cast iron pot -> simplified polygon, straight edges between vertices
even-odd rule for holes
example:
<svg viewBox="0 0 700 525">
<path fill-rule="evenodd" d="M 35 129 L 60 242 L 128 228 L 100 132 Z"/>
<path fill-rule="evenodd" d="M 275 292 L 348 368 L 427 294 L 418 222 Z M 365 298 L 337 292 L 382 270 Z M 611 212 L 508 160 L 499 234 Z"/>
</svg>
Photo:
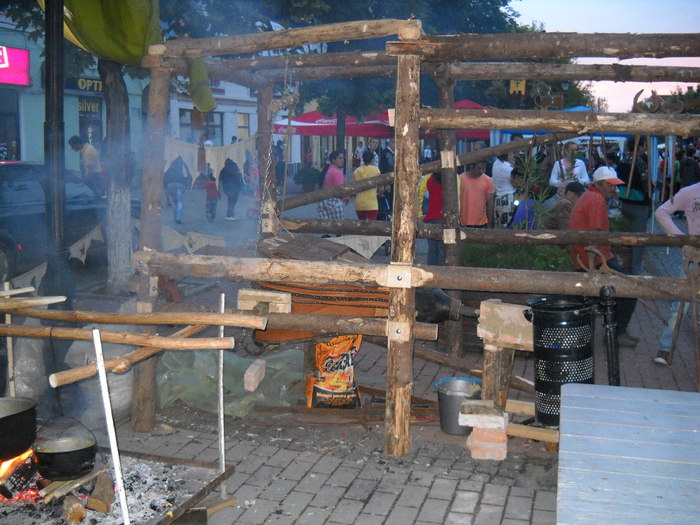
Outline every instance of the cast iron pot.
<svg viewBox="0 0 700 525">
<path fill-rule="evenodd" d="M 34 445 L 34 452 L 38 471 L 41 476 L 52 481 L 63 481 L 76 479 L 93 471 L 97 448 L 95 439 L 85 437 L 61 437 L 53 439 L 48 439 Z"/>
<path fill-rule="evenodd" d="M 27 451 L 32 445 L 36 436 L 36 408 L 37 402 L 30 398 L 16 397 L 0 398 L 0 461 L 11 459 Z"/>
</svg>

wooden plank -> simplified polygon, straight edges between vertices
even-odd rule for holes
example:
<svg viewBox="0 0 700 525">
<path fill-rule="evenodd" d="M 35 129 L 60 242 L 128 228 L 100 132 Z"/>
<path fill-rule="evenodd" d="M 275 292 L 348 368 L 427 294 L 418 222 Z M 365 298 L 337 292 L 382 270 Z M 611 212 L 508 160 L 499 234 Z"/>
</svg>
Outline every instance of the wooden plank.
<svg viewBox="0 0 700 525">
<path fill-rule="evenodd" d="M 564 435 L 572 437 L 585 437 L 591 439 L 605 439 L 616 440 L 622 443 L 627 442 L 639 442 L 656 443 L 664 446 L 674 444 L 694 445 L 700 450 L 698 431 L 688 430 L 680 432 L 672 428 L 658 428 L 650 429 L 649 427 L 611 424 L 607 423 L 575 420 L 565 422 L 565 431 Z"/>
<path fill-rule="evenodd" d="M 672 446 L 664 446 L 658 443 L 645 443 L 599 439 L 593 439 L 569 435 L 562 433 L 562 444 L 565 445 L 563 453 L 570 451 L 593 454 L 603 457 L 612 457 L 646 459 L 652 461 L 673 461 L 683 463 L 697 463 L 698 445 L 691 446 L 676 444 Z"/>
<path fill-rule="evenodd" d="M 697 523 L 697 513 L 691 510 L 668 507 L 661 512 L 650 512 L 646 509 L 641 509 L 637 503 L 628 503 L 624 501 L 608 502 L 602 512 L 600 505 L 590 501 L 582 501 L 578 499 L 576 494 L 557 496 L 557 525 L 601 525 L 601 523 L 609 523 L 617 525 L 672 525 Z M 605 516 L 605 520 L 601 520 L 601 513 Z"/>
<path fill-rule="evenodd" d="M 599 511 L 606 511 L 607 503 L 615 503 L 622 500 L 629 503 L 633 503 L 640 508 L 640 515 L 644 513 L 643 509 L 656 509 L 665 511 L 670 508 L 675 508 L 694 511 L 700 513 L 700 500 L 697 496 L 697 483 L 693 481 L 686 481 L 676 480 L 672 483 L 663 478 L 642 477 L 626 474 L 589 472 L 585 470 L 568 471 L 564 479 L 559 478 L 558 489 L 563 497 L 572 497 L 575 493 L 582 501 L 596 501 Z M 615 523 L 615 520 L 609 522 L 606 518 L 605 523 Z"/>
<path fill-rule="evenodd" d="M 562 386 L 562 396 L 567 397 L 563 401 L 566 407 L 569 400 L 578 397 L 588 397 L 602 400 L 609 399 L 615 407 L 621 401 L 637 400 L 647 402 L 662 402 L 681 405 L 689 404 L 695 406 L 700 407 L 700 394 L 693 392 L 685 392 L 665 390 L 656 390 L 640 388 L 624 387 L 624 396 L 622 396 L 620 387 L 601 385 L 596 385 L 576 383 L 569 383 Z"/>
<path fill-rule="evenodd" d="M 569 452 L 560 453 L 559 461 L 561 471 L 570 471 L 571 475 L 575 476 L 576 471 L 585 470 L 592 472 L 598 472 L 601 476 L 609 473 L 628 474 L 639 477 L 640 481 L 645 477 L 653 477 L 671 480 L 680 480 L 700 482 L 700 471 L 699 464 L 675 463 L 631 459 L 627 458 L 616 458 L 606 457 L 602 458 L 594 454 L 581 454 Z"/>
<path fill-rule="evenodd" d="M 672 428 L 676 430 L 697 430 L 700 426 L 700 417 L 669 415 L 665 413 L 650 413 L 609 410 L 599 410 L 591 408 L 575 408 L 567 407 L 560 410 L 560 421 L 581 421 L 593 423 L 604 423 L 642 427 L 650 429 L 661 428 Z"/>
</svg>

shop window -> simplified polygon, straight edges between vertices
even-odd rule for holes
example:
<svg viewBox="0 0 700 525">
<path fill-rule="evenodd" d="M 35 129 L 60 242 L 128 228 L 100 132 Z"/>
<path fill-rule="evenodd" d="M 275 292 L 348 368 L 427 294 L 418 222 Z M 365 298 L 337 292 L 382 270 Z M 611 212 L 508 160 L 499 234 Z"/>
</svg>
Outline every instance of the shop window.
<svg viewBox="0 0 700 525">
<path fill-rule="evenodd" d="M 21 151 L 19 127 L 19 95 L 17 90 L 9 88 L 0 88 L 0 160 L 21 160 Z"/>
<path fill-rule="evenodd" d="M 219 112 L 208 112 L 200 130 L 193 129 L 193 111 L 188 109 L 180 109 L 179 116 L 179 122 L 180 140 L 197 143 L 201 135 L 206 133 L 215 146 L 222 146 L 223 128 L 223 113 Z"/>
</svg>

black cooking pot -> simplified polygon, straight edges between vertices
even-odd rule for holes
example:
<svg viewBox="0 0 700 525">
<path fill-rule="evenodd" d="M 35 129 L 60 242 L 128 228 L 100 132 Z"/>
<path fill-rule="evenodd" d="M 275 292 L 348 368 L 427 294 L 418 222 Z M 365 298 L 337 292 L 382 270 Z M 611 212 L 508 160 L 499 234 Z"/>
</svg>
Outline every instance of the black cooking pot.
<svg viewBox="0 0 700 525">
<path fill-rule="evenodd" d="M 63 481 L 76 479 L 91 472 L 94 467 L 97 448 L 96 441 L 92 438 L 82 436 L 78 437 L 69 436 L 45 440 L 34 445 L 34 453 L 39 474 L 43 477 L 52 481 Z"/>
<path fill-rule="evenodd" d="M 36 437 L 36 408 L 37 402 L 30 398 L 16 397 L 0 398 L 0 461 L 11 459 L 25 452 L 30 448 Z"/>
</svg>

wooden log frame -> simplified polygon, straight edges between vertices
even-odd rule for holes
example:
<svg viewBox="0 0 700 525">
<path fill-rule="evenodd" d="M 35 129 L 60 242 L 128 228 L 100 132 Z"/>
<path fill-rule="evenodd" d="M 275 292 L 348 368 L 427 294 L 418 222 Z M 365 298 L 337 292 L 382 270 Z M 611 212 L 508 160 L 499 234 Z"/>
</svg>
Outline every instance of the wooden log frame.
<svg viewBox="0 0 700 525">
<path fill-rule="evenodd" d="M 476 291 L 597 296 L 601 287 L 606 285 L 615 286 L 617 297 L 631 297 L 655 299 L 690 299 L 694 294 L 686 279 L 648 276 L 620 276 L 612 274 L 515 270 L 438 266 L 413 266 L 409 265 L 410 282 L 412 287 L 433 287 Z M 367 284 L 394 287 L 403 286 L 398 280 L 394 266 L 369 263 L 365 264 L 345 264 L 337 262 L 325 262 L 195 255 L 180 255 L 158 252 L 137 252 L 132 259 L 132 263 L 139 272 L 165 273 L 174 277 L 194 276 L 204 278 L 235 280 L 265 280 L 275 282 L 288 281 L 317 284 Z"/>
<path fill-rule="evenodd" d="M 462 242 L 489 244 L 534 245 L 577 245 L 600 244 L 618 246 L 653 246 L 676 247 L 689 246 L 700 247 L 700 237 L 689 235 L 668 235 L 660 233 L 586 231 L 561 230 L 514 230 L 459 228 L 459 237 Z M 281 224 L 285 230 L 292 233 L 322 233 L 331 232 L 350 235 L 390 236 L 390 224 L 385 221 L 373 221 L 354 219 L 333 220 L 327 219 L 282 219 Z M 418 222 L 417 227 L 417 237 L 428 239 L 442 239 L 444 235 L 442 224 L 428 224 Z"/>
<path fill-rule="evenodd" d="M 401 39 L 416 40 L 422 35 L 422 23 L 418 20 L 384 19 L 346 22 L 267 32 L 199 39 L 182 38 L 169 41 L 163 45 L 151 46 L 149 54 L 161 54 L 166 57 L 182 57 L 187 58 L 209 56 L 235 55 L 275 49 L 293 48 L 301 45 L 352 40 L 361 40 L 398 35 Z"/>
<path fill-rule="evenodd" d="M 700 116 L 683 114 L 665 115 L 642 113 L 598 113 L 590 111 L 514 110 L 486 109 L 424 109 L 420 112 L 421 126 L 428 129 L 530 129 L 538 131 L 558 131 L 571 132 L 583 135 L 590 133 L 612 133 L 674 135 L 685 137 L 700 134 Z"/>
<path fill-rule="evenodd" d="M 522 33 L 466 34 L 451 36 L 434 36 L 423 38 L 416 42 L 388 42 L 386 48 L 389 55 L 417 54 L 425 61 L 501 60 L 574 58 L 583 56 L 588 57 L 616 57 L 621 59 L 641 57 L 658 58 L 667 57 L 700 56 L 700 34 L 696 33 L 674 34 L 586 33 L 538 32 L 526 32 Z"/>
<path fill-rule="evenodd" d="M 396 59 L 385 52 L 354 51 L 356 52 L 259 57 L 242 58 L 225 60 L 204 60 L 210 76 L 254 88 L 290 77 L 297 79 L 354 78 L 369 76 L 394 76 L 396 72 Z M 507 80 L 514 78 L 529 80 L 533 79 L 551 82 L 605 80 L 620 82 L 660 82 L 665 81 L 700 82 L 700 68 L 692 67 L 657 66 L 644 66 L 613 64 L 557 64 L 529 62 L 475 62 L 427 63 L 422 64 L 422 72 L 437 76 L 448 76 L 453 80 Z M 155 64 L 171 69 L 175 75 L 188 76 L 187 59 L 162 57 L 155 55 L 143 65 Z"/>
<path fill-rule="evenodd" d="M 164 111 L 155 106 L 167 107 L 167 88 L 162 81 L 169 65 L 171 58 L 249 53 L 275 48 L 286 48 L 308 43 L 373 37 L 397 33 L 403 42 L 387 44 L 387 55 L 398 55 L 397 121 L 404 124 L 399 139 L 411 136 L 414 142 L 397 147 L 397 203 L 411 209 L 416 205 L 400 189 L 419 173 L 441 168 L 439 163 L 418 168 L 412 164 L 417 157 L 418 104 L 408 94 L 413 87 L 401 81 L 420 72 L 421 61 L 505 60 L 573 57 L 594 55 L 625 57 L 699 56 L 699 35 L 642 35 L 530 33 L 526 34 L 466 35 L 421 39 L 420 21 L 376 21 L 341 24 L 268 33 L 199 40 L 182 39 L 151 48 L 151 55 L 144 62 L 160 80 L 151 84 L 151 102 L 149 106 L 149 126 L 152 133 L 165 134 Z M 250 260 L 206 261 L 207 268 L 198 266 L 202 261 L 164 261 L 159 253 L 151 253 L 146 256 L 137 254 L 133 261 L 142 273 L 142 293 L 153 282 L 151 271 L 158 266 L 188 275 L 203 274 L 211 277 L 283 280 L 299 275 L 302 282 L 357 282 L 388 283 L 399 276 L 410 277 L 410 287 L 425 285 L 469 289 L 475 286 L 497 291 L 503 288 L 516 292 L 519 285 L 534 293 L 566 293 L 595 295 L 602 284 L 615 285 L 619 296 L 664 296 L 672 295 L 679 297 L 695 295 L 680 279 L 653 279 L 657 288 L 649 288 L 652 279 L 635 277 L 630 280 L 615 276 L 568 274 L 553 275 L 547 272 L 510 272 L 441 267 L 439 272 L 424 268 L 362 268 L 332 263 L 324 268 L 305 263 L 297 268 L 291 261 Z M 385 450 L 396 455 L 408 452 L 411 442 L 405 415 L 410 412 L 411 371 L 407 369 L 414 337 L 411 321 L 413 288 L 395 290 L 391 288 L 396 307 L 391 311 L 392 322 L 409 324 L 408 341 L 389 342 L 391 352 L 388 388 L 391 407 L 386 412 Z M 416 223 L 405 219 L 408 212 L 400 207 L 401 215 L 394 219 L 394 247 L 400 246 L 394 263 L 412 263 Z M 160 199 L 162 165 L 156 168 L 155 161 L 162 157 L 163 143 L 157 139 L 146 163 L 144 186 Z M 652 119 L 628 119 L 621 128 L 575 124 L 567 128 L 579 134 L 594 130 L 634 132 L 637 122 L 647 132 L 658 123 Z M 280 68 L 267 68 L 266 73 L 239 72 L 234 81 L 264 90 L 270 86 L 260 85 L 280 75 Z M 310 79 L 314 75 L 343 74 L 347 76 L 375 73 L 370 67 L 356 71 L 340 64 L 304 73 Z M 665 117 L 663 132 L 684 135 L 697 130 L 697 126 L 682 119 Z M 263 129 L 258 139 L 258 151 L 264 152 L 270 143 L 270 130 Z M 160 203 L 151 198 L 147 202 L 151 219 L 160 217 Z M 611 68 L 605 72 L 579 69 L 581 75 L 612 75 L 625 70 Z M 258 99 L 259 123 L 268 122 L 266 111 L 269 104 Z M 470 114 L 471 127 L 498 127 L 476 119 Z M 158 249 L 157 236 L 152 234 L 145 245 L 149 250 Z M 426 72 L 439 74 L 448 66 L 425 67 Z M 568 70 L 560 68 L 558 72 L 540 72 L 553 78 Z M 216 76 L 221 79 L 234 79 L 226 76 L 225 65 Z M 425 125 L 437 127 L 436 112 Z M 153 384 L 146 384 L 142 389 L 153 396 Z M 458 64 L 451 68 L 454 76 L 461 75 Z M 153 419 L 153 411 L 144 411 L 144 419 Z M 680 75 L 681 71 L 665 70 L 663 74 Z M 447 109 L 447 119 L 460 114 Z M 140 413 L 142 408 L 135 391 L 135 403 Z M 486 74 L 499 75 L 498 68 L 494 67 Z M 534 115 L 526 115 L 521 122 L 530 122 Z M 577 118 L 567 113 L 563 121 Z M 512 120 L 503 129 L 514 127 Z M 440 121 L 443 130 L 451 128 Z M 567 74 L 567 81 L 578 78 Z M 467 76 L 472 64 L 465 66 Z M 268 218 L 275 212 L 270 206 Z M 404 248 L 398 241 L 407 241 Z"/>
<path fill-rule="evenodd" d="M 406 110 L 397 115 L 396 130 L 396 159 L 395 168 L 397 175 L 394 187 L 394 195 L 392 229 L 392 247 L 390 269 L 397 269 L 396 281 L 403 282 L 408 287 L 391 287 L 389 296 L 387 379 L 387 399 L 385 415 L 384 451 L 394 457 L 409 454 L 411 447 L 410 420 L 413 380 L 413 356 L 415 304 L 415 289 L 410 282 L 405 271 L 413 262 L 416 238 L 415 233 L 416 202 L 415 191 L 420 175 L 418 159 L 419 127 L 417 116 L 420 105 L 420 57 L 407 55 L 398 58 L 396 105 Z"/>
</svg>

